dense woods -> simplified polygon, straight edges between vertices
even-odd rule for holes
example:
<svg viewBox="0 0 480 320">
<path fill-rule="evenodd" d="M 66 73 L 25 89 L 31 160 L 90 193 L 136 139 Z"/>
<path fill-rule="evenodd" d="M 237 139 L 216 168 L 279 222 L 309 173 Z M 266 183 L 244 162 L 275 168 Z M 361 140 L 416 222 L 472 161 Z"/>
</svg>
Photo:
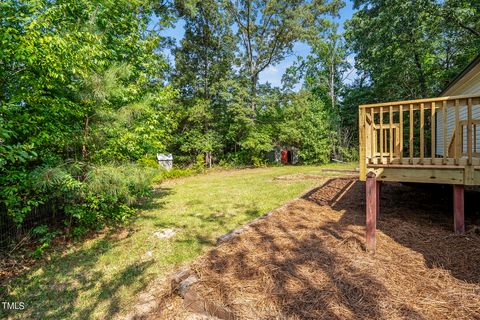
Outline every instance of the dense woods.
<svg viewBox="0 0 480 320">
<path fill-rule="evenodd" d="M 111 221 L 123 221 L 133 213 L 132 205 L 150 194 L 152 180 L 157 175 L 156 153 L 173 153 L 176 164 L 185 167 L 263 165 L 273 147 L 293 146 L 299 149 L 301 163 L 323 163 L 333 160 L 353 161 L 357 156 L 357 106 L 362 103 L 438 95 L 442 89 L 480 50 L 480 3 L 475 1 L 435 0 L 406 1 L 384 0 L 354 1 L 354 15 L 341 29 L 337 17 L 344 3 L 339 0 L 288 1 L 274 0 L 180 0 L 176 1 L 128 0 L 107 1 L 99 0 L 25 1 L 5 0 L 0 5 L 0 212 L 20 226 L 32 208 L 47 204 L 67 216 L 67 225 L 77 232 Z M 308 43 L 311 53 L 298 59 L 284 74 L 281 88 L 259 81 L 261 73 L 293 54 L 297 42 Z M 185 34 L 177 45 L 164 30 L 183 20 Z M 173 59 L 167 59 L 167 51 L 172 51 Z"/>
</svg>

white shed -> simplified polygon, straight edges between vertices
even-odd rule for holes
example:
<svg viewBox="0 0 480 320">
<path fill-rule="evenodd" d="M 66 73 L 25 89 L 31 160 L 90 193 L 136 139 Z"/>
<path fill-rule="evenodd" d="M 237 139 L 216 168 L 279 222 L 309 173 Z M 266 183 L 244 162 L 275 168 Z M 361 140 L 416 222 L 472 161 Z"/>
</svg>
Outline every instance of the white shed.
<svg viewBox="0 0 480 320">
<path fill-rule="evenodd" d="M 173 155 L 171 154 L 157 154 L 157 160 L 158 164 L 164 168 L 168 171 L 172 169 L 173 167 Z"/>
</svg>

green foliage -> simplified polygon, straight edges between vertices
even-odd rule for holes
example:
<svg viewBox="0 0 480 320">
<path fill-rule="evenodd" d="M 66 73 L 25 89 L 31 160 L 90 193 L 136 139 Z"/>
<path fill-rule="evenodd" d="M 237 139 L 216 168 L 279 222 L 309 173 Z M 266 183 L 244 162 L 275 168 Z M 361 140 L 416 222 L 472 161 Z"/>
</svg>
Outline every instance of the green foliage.
<svg viewBox="0 0 480 320">
<path fill-rule="evenodd" d="M 104 165 L 95 167 L 89 171 L 81 189 L 65 208 L 65 212 L 74 219 L 76 225 L 84 225 L 90 227 L 98 227 L 110 222 L 125 222 L 133 215 L 135 211 L 132 207 L 144 198 L 150 196 L 151 192 L 151 184 L 156 174 L 156 170 L 132 164 L 127 164 L 123 165 Z"/>
<path fill-rule="evenodd" d="M 158 173 L 158 169 L 145 167 L 141 165 L 131 164 L 113 165 L 115 164 L 92 166 L 85 170 L 82 164 L 74 163 L 55 167 L 40 167 L 33 171 L 30 178 L 34 190 L 44 198 L 50 204 L 62 209 L 69 218 L 69 224 L 78 227 L 98 228 L 111 222 L 126 222 L 135 211 L 132 207 L 151 195 L 152 182 Z M 85 177 L 81 181 L 76 178 L 77 173 L 86 171 Z"/>
<path fill-rule="evenodd" d="M 414 1 L 363 1 L 355 1 L 355 5 L 358 10 L 347 24 L 347 39 L 356 55 L 356 67 L 361 75 L 369 82 L 364 84 L 372 91 L 371 102 L 426 97 L 437 95 L 454 76 L 477 54 L 480 43 L 480 26 L 477 19 L 471 19 L 474 15 L 478 16 L 480 9 L 477 1 L 434 1 L 430 0 Z"/>
<path fill-rule="evenodd" d="M 159 167 L 159 165 L 154 155 L 146 155 L 138 160 L 137 163 L 145 167 L 156 169 L 160 168 Z"/>
<path fill-rule="evenodd" d="M 298 93 L 292 93 L 285 96 L 280 104 L 275 104 L 273 108 L 269 110 L 265 117 L 273 119 L 273 137 L 277 146 L 294 146 L 299 148 L 299 158 L 304 163 L 326 163 L 330 161 L 332 155 L 336 137 L 335 132 L 336 127 L 335 122 L 335 118 L 336 114 L 330 105 L 321 100 L 314 94 L 307 90 L 302 90 Z"/>
<path fill-rule="evenodd" d="M 224 83 L 232 78 L 236 44 L 231 25 L 231 19 L 226 13 L 220 1 L 214 0 L 206 1 L 181 1 L 177 2 L 179 13 L 185 21 L 185 34 L 180 46 L 175 51 L 175 69 L 173 79 L 174 85 L 180 89 L 179 103 L 182 107 L 178 109 L 179 121 L 178 131 L 175 137 L 173 145 L 175 149 L 180 151 L 190 163 L 196 162 L 197 155 L 202 154 L 214 157 L 221 153 L 223 145 L 222 137 L 223 125 L 228 121 L 226 113 L 228 105 L 223 98 L 229 88 Z"/>
<path fill-rule="evenodd" d="M 284 59 L 287 55 L 291 54 L 296 41 L 304 40 L 310 36 L 315 29 L 322 28 L 326 21 L 325 14 L 336 14 L 338 10 L 343 4 L 341 0 L 325 1 L 311 1 L 299 0 L 277 1 L 265 1 L 253 0 L 239 1 L 223 0 L 227 12 L 232 16 L 242 46 L 241 59 L 241 67 L 248 78 L 250 90 L 249 102 L 253 112 L 257 112 L 257 90 L 259 74 L 271 65 L 275 65 Z"/>
<path fill-rule="evenodd" d="M 354 2 L 356 11 L 353 16 L 346 24 L 346 41 L 355 58 L 355 66 L 358 78 L 346 87 L 343 93 L 342 114 L 356 115 L 342 119 L 344 128 L 357 128 L 357 109 L 360 104 L 389 101 L 424 98 L 438 96 L 450 81 L 477 55 L 480 44 L 480 20 L 473 18 L 480 14 L 480 6 L 478 1 L 434 1 L 430 0 L 414 1 L 398 1 L 390 0 L 384 1 L 358 0 Z M 350 136 L 342 136 L 348 146 L 349 141 L 358 141 L 357 130 L 348 129 Z"/>
<path fill-rule="evenodd" d="M 479 4 L 466 1 L 393 1 L 359 0 L 354 3 L 357 11 L 347 24 L 345 38 L 328 16 L 336 15 L 343 2 L 339 0 L 322 1 L 186 0 L 159 2 L 147 0 L 92 1 L 88 0 L 42 1 L 21 1 L 5 0 L 0 6 L 0 209 L 20 226 L 33 208 L 45 205 L 66 213 L 69 229 L 78 236 L 93 228 L 109 223 L 126 221 L 135 213 L 135 205 L 150 195 L 152 181 L 200 173 L 213 163 L 223 166 L 264 166 L 267 153 L 275 148 L 297 147 L 301 163 L 324 163 L 333 159 L 347 161 L 357 159 L 357 108 L 360 103 L 435 95 L 454 74 L 477 53 L 480 43 Z M 282 89 L 258 83 L 260 74 L 292 53 L 298 40 L 307 43 L 311 49 L 309 55 L 299 59 L 284 75 Z M 177 46 L 162 34 L 163 29 L 172 25 L 175 19 L 182 19 L 186 34 Z M 175 164 L 186 168 L 160 171 L 155 159 L 156 153 L 173 153 Z M 351 67 L 347 60 L 353 51 L 358 79 L 346 85 L 345 75 Z M 164 55 L 166 49 L 173 49 L 174 67 Z"/>
<path fill-rule="evenodd" d="M 165 41 L 158 32 L 170 23 L 168 9 L 147 0 L 122 0 L 114 2 L 90 1 L 7 1 L 0 4 L 0 115 L 0 208 L 19 225 L 33 208 L 46 204 L 65 211 L 78 224 L 92 225 L 112 219 L 122 221 L 133 212 L 130 207 L 137 199 L 148 194 L 145 190 L 151 176 L 143 167 L 123 165 L 116 167 L 101 165 L 115 161 L 135 161 L 147 155 L 165 150 L 176 124 L 172 103 L 177 92 L 163 83 L 168 64 L 158 49 Z M 150 18 L 155 15 L 164 19 L 153 32 L 149 27 Z M 106 179 L 113 186 L 101 185 L 99 179 Z"/>
<path fill-rule="evenodd" d="M 207 162 L 211 158 L 223 164 L 236 165 L 262 165 L 266 154 L 275 146 L 293 140 L 292 145 L 303 146 L 302 135 L 299 125 L 287 117 L 293 115 L 286 110 L 290 107 L 285 102 L 292 98 L 288 90 L 284 92 L 257 83 L 259 75 L 270 65 L 274 65 L 290 54 L 296 41 L 316 38 L 328 26 L 326 15 L 337 12 L 342 1 L 266 1 L 235 1 L 211 0 L 205 1 L 185 0 L 176 2 L 179 14 L 185 21 L 185 35 L 175 52 L 175 68 L 173 83 L 180 88 L 179 103 L 183 106 L 179 110 L 179 125 L 174 135 L 173 149 L 180 153 L 176 159 L 183 162 L 198 163 L 195 158 L 200 154 Z M 316 152 L 307 152 L 304 160 L 315 162 L 313 158 Z M 269 108 L 278 109 L 277 115 L 267 112 Z M 290 139 L 278 137 L 278 130 L 283 135 Z M 288 122 L 289 126 L 283 126 L 281 122 Z M 291 134 L 296 134 L 296 139 L 292 139 Z M 328 156 L 318 161 L 323 162 Z"/>
<path fill-rule="evenodd" d="M 173 179 L 183 177 L 193 176 L 194 175 L 198 173 L 191 168 L 174 168 L 169 171 L 163 170 L 161 174 L 161 179 Z"/>
<path fill-rule="evenodd" d="M 31 252 L 31 256 L 37 259 L 41 258 L 45 250 L 49 247 L 51 242 L 55 237 L 58 233 L 59 232 L 54 231 L 50 231 L 47 225 L 40 225 L 32 229 L 32 233 L 35 238 L 37 238 L 37 241 L 41 244 L 36 247 L 34 251 Z"/>
</svg>

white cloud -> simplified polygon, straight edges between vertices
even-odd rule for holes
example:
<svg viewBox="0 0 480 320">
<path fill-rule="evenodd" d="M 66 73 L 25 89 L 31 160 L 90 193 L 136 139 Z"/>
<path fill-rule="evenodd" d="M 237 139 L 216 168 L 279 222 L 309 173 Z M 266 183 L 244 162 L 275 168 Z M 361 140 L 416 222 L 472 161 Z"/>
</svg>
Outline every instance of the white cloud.
<svg viewBox="0 0 480 320">
<path fill-rule="evenodd" d="M 266 68 L 264 72 L 270 74 L 277 74 L 278 72 L 278 68 L 274 66 L 270 66 Z"/>
</svg>

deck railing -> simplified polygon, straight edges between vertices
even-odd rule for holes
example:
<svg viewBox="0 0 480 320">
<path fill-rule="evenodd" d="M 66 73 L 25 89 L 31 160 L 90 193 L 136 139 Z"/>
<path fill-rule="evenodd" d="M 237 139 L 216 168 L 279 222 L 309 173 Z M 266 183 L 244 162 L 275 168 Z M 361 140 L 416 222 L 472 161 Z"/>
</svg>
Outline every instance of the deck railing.
<svg viewBox="0 0 480 320">
<path fill-rule="evenodd" d="M 480 95 L 444 97 L 363 105 L 359 107 L 360 148 L 361 174 L 366 172 L 366 167 L 423 166 L 467 166 L 480 164 L 480 128 L 476 128 L 480 125 Z"/>
</svg>

